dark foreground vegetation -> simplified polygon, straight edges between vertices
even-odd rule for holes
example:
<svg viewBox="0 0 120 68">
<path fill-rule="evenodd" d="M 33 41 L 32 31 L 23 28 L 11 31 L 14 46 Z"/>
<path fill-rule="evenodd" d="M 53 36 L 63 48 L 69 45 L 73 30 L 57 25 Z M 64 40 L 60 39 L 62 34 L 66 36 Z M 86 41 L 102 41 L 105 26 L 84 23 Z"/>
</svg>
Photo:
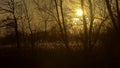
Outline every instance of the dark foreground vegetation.
<svg viewBox="0 0 120 68">
<path fill-rule="evenodd" d="M 1 51 L 0 56 L 0 64 L 2 68 L 82 68 L 80 67 L 85 68 L 92 68 L 90 67 L 95 68 L 118 68 L 120 67 L 119 62 L 120 64 L 120 58 L 119 53 L 118 51 L 114 52 L 111 50 L 108 52 L 105 50 L 99 48 L 99 49 L 91 51 L 92 52 L 89 52 L 84 56 L 85 53 L 81 51 L 77 51 L 75 52 L 71 51 L 71 52 L 66 51 L 66 49 L 43 49 L 35 48 L 34 50 L 32 49 L 19 50 L 16 48 L 11 48 L 7 49 L 4 49 L 0 50 Z M 111 51 L 113 52 L 110 52 Z"/>
<path fill-rule="evenodd" d="M 76 49 L 72 48 L 68 49 L 64 47 L 62 48 L 57 48 L 59 47 L 53 48 L 39 48 L 41 47 L 34 48 L 26 47 L 16 48 L 16 46 L 11 47 L 0 48 L 0 67 L 5 68 L 119 68 L 120 66 L 120 46 L 119 41 L 120 37 L 115 31 L 111 31 L 107 33 L 105 33 L 103 38 L 101 37 L 102 42 L 104 42 L 101 44 L 105 46 L 98 46 L 92 49 L 93 50 L 84 51 L 84 50 L 80 48 L 81 49 Z M 9 41 L 11 40 L 7 39 L 5 40 Z M 6 46 L 5 44 L 4 46 Z"/>
</svg>

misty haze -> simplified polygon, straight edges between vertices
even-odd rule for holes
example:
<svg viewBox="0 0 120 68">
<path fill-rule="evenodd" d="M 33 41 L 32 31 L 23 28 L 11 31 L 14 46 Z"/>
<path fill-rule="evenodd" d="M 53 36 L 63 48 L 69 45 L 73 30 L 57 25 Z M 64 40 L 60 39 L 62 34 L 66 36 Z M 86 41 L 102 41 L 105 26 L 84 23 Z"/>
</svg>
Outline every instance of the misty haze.
<svg viewBox="0 0 120 68">
<path fill-rule="evenodd" d="M 0 0 L 0 68 L 120 68 L 120 1 L 118 0 Z"/>
</svg>

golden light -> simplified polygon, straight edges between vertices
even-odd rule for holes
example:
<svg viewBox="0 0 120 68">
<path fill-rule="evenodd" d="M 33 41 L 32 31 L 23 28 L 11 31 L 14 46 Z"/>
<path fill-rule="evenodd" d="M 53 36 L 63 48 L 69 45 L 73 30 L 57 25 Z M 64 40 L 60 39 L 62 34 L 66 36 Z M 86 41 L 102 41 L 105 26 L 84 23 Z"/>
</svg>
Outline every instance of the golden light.
<svg viewBox="0 0 120 68">
<path fill-rule="evenodd" d="M 74 23 L 76 26 L 79 21 L 80 23 L 80 18 L 72 18 L 73 23 Z"/>
<path fill-rule="evenodd" d="M 73 21 L 77 21 L 76 22 L 81 20 L 78 18 L 73 18 Z"/>
<path fill-rule="evenodd" d="M 83 15 L 83 11 L 80 9 L 77 10 L 77 15 L 82 16 Z"/>
</svg>

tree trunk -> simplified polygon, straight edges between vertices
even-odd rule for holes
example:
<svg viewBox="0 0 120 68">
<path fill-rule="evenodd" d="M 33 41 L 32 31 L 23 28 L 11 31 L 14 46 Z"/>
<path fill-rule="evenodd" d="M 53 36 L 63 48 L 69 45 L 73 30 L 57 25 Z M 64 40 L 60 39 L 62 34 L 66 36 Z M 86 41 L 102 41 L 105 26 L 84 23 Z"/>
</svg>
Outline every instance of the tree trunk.
<svg viewBox="0 0 120 68">
<path fill-rule="evenodd" d="M 110 1 L 109 0 L 105 0 L 105 1 L 107 8 L 109 14 L 112 21 L 113 27 L 115 30 L 119 31 L 114 17 L 111 7 Z"/>
<path fill-rule="evenodd" d="M 64 1 L 60 0 L 60 6 L 62 18 L 63 27 L 64 31 L 64 41 L 67 49 L 68 47 L 69 49 L 69 45 L 67 32 L 67 27 L 65 21 L 63 10 L 63 2 Z"/>
<path fill-rule="evenodd" d="M 57 12 L 57 20 L 58 20 L 58 25 L 59 25 L 60 31 L 61 32 L 63 38 L 62 38 L 65 44 L 66 48 L 68 48 L 68 42 L 67 39 L 64 37 L 67 36 L 65 33 L 66 31 L 64 31 L 67 28 L 65 27 L 64 16 L 63 16 L 63 9 L 62 9 L 62 4 L 60 4 L 61 6 L 60 6 L 61 14 L 62 14 L 62 23 L 60 19 L 60 13 L 59 13 L 58 4 L 57 4 L 57 0 L 54 0 L 55 3 L 56 11 Z M 64 25 L 62 29 L 62 25 L 61 24 L 63 24 Z M 62 9 L 62 10 L 61 9 Z M 63 23 L 64 23 L 64 24 Z"/>
<path fill-rule="evenodd" d="M 84 8 L 84 0 L 81 0 L 81 8 L 83 11 L 83 15 L 82 16 L 83 22 L 84 34 L 84 50 L 86 51 L 88 48 L 88 30 L 86 21 L 85 17 Z"/>
<path fill-rule="evenodd" d="M 12 9 L 12 13 L 14 21 L 14 24 L 15 36 L 17 47 L 18 48 L 20 48 L 20 43 L 19 39 L 20 39 L 18 28 L 18 24 L 17 19 L 15 15 L 15 5 L 14 0 L 11 0 L 12 7 L 11 5 Z"/>
<path fill-rule="evenodd" d="M 93 24 L 94 19 L 93 10 L 93 6 L 91 0 L 87 0 L 89 1 L 90 15 L 90 20 L 89 33 L 89 43 L 88 41 L 90 49 L 93 47 L 92 40 L 92 36 Z"/>
</svg>

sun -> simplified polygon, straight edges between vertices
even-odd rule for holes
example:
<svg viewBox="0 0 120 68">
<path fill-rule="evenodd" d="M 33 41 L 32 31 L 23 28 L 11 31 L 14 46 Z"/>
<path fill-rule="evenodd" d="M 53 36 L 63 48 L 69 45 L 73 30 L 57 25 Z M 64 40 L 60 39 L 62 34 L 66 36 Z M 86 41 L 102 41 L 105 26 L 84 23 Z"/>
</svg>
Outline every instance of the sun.
<svg viewBox="0 0 120 68">
<path fill-rule="evenodd" d="M 77 10 L 77 15 L 80 16 L 84 15 L 83 14 L 83 11 L 80 9 Z"/>
</svg>

